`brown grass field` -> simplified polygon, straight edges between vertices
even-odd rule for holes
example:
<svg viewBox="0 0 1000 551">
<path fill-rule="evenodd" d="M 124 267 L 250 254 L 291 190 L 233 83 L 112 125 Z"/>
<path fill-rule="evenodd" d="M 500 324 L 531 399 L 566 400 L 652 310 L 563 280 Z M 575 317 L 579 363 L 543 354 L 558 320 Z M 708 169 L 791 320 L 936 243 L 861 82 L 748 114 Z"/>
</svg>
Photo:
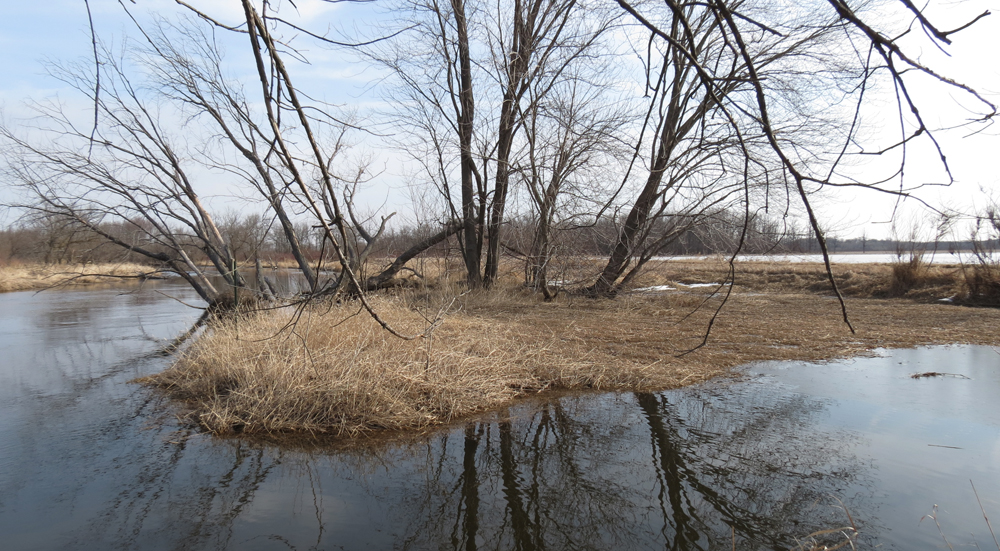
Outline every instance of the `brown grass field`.
<svg viewBox="0 0 1000 551">
<path fill-rule="evenodd" d="M 64 265 L 30 264 L 0 266 L 0 293 L 33 290 L 41 290 L 68 286 L 89 285 L 99 283 L 109 283 L 125 281 L 137 281 L 136 277 L 153 271 L 152 267 L 130 263 L 115 263 L 113 264 Z"/>
<path fill-rule="evenodd" d="M 729 267 L 720 261 L 668 262 L 651 268 L 637 286 L 672 285 L 675 291 L 626 293 L 613 300 L 596 300 L 563 293 L 550 303 L 511 282 L 503 288 L 462 294 L 461 284 L 441 282 L 457 279 L 460 270 L 438 269 L 436 281 L 372 297 L 373 304 L 383 317 L 403 333 L 421 333 L 440 315 L 439 324 L 424 337 L 406 341 L 389 335 L 352 302 L 250 314 L 239 319 L 214 324 L 164 372 L 141 380 L 184 402 L 188 419 L 214 433 L 295 434 L 350 436 L 429 427 L 502 406 L 524 396 L 557 389 L 642 390 L 674 388 L 732 374 L 733 368 L 750 362 L 772 360 L 817 361 L 868 353 L 874 349 L 950 343 L 999 344 L 1000 310 L 942 304 L 935 299 L 961 293 L 956 267 L 933 267 L 920 274 L 920 285 L 903 293 L 893 287 L 892 266 L 844 266 L 837 268 L 857 334 L 848 331 L 819 265 L 748 263 L 738 267 L 734 291 L 717 317 L 705 346 L 697 349 L 724 295 L 713 287 L 687 287 L 682 284 L 721 282 Z"/>
</svg>

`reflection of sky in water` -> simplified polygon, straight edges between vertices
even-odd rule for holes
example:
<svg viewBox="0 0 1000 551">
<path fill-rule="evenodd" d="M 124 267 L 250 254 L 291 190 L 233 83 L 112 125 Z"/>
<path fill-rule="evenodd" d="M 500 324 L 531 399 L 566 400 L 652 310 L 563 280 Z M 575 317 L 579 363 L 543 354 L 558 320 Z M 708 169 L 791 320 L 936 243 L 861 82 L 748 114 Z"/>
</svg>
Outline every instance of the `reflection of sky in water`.
<svg viewBox="0 0 1000 551">
<path fill-rule="evenodd" d="M 740 549 L 773 549 L 794 546 L 792 538 L 847 522 L 829 495 L 843 499 L 861 526 L 864 545 L 890 549 L 930 548 L 942 543 L 932 522 L 917 523 L 937 502 L 943 527 L 955 545 L 968 543 L 970 531 L 985 546 L 988 536 L 967 480 L 974 478 L 987 510 L 1000 515 L 1000 424 L 995 401 L 1000 356 L 987 348 L 926 349 L 820 365 L 757 366 L 757 377 L 656 394 L 584 394 L 527 401 L 498 413 L 426 435 L 346 447 L 281 448 L 238 440 L 219 440 L 179 427 L 170 404 L 128 380 L 163 368 L 165 359 L 144 357 L 162 339 L 178 334 L 198 313 L 155 293 L 124 295 L 114 289 L 0 295 L 0 534 L 15 549 L 544 549 L 728 549 L 733 526 Z M 965 374 L 973 379 L 911 380 L 908 373 L 933 370 Z M 165 281 L 163 285 L 186 300 L 184 288 Z"/>
<path fill-rule="evenodd" d="M 882 356 L 807 366 L 786 365 L 756 368 L 752 371 L 765 374 L 764 381 L 777 384 L 782 390 L 835 399 L 826 423 L 865 436 L 865 445 L 856 449 L 859 456 L 870 457 L 878 477 L 878 490 L 892 506 L 882 507 L 879 515 L 892 530 L 892 539 L 912 549 L 929 545 L 927 537 L 937 536 L 937 528 L 927 519 L 918 525 L 920 518 L 931 512 L 935 503 L 940 506 L 939 519 L 952 544 L 971 544 L 970 531 L 982 546 L 992 541 L 969 482 L 974 482 L 985 507 L 1000 511 L 1000 403 L 995 399 L 1000 385 L 1000 355 L 988 347 L 937 347 L 883 352 Z M 908 375 L 930 371 L 968 376 L 913 379 Z"/>
</svg>

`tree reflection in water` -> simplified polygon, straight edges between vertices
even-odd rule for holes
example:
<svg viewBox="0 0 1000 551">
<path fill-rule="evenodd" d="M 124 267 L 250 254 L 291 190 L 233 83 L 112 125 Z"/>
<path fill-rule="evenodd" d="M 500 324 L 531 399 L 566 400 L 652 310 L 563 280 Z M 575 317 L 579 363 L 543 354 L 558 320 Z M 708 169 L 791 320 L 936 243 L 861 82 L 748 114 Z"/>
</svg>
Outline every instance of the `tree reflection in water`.
<svg viewBox="0 0 1000 551">
<path fill-rule="evenodd" d="M 846 524 L 844 512 L 831 506 L 831 493 L 863 508 L 866 496 L 845 493 L 867 488 L 867 472 L 850 451 L 850 435 L 816 430 L 825 408 L 822 401 L 800 396 L 742 396 L 739 411 L 726 410 L 734 402 L 702 389 L 653 394 L 569 396 L 544 402 L 526 403 L 462 427 L 406 443 L 368 443 L 364 448 L 303 450 L 232 440 L 215 441 L 201 434 L 168 446 L 134 466 L 143 473 L 122 488 L 92 528 L 95 540 L 101 532 L 123 549 L 374 549 L 533 550 L 556 549 L 656 549 L 689 550 L 730 548 L 734 532 L 739 549 L 784 549 L 795 546 L 794 536 Z M 871 522 L 874 511 L 851 511 Z"/>
<path fill-rule="evenodd" d="M 420 488 L 411 488 L 391 516 L 408 521 L 408 536 L 401 548 L 448 547 L 452 549 L 717 549 L 731 546 L 733 536 L 741 549 L 784 549 L 795 545 L 794 536 L 846 524 L 844 512 L 829 506 L 832 495 L 844 495 L 865 471 L 849 451 L 849 436 L 841 434 L 816 435 L 813 417 L 822 412 L 823 404 L 800 396 L 760 401 L 740 412 L 727 411 L 706 391 L 597 398 L 569 398 L 542 405 L 530 415 L 504 415 L 499 420 L 467 426 L 461 473 L 447 470 L 449 436 L 428 447 L 427 456 L 439 460 Z"/>
</svg>

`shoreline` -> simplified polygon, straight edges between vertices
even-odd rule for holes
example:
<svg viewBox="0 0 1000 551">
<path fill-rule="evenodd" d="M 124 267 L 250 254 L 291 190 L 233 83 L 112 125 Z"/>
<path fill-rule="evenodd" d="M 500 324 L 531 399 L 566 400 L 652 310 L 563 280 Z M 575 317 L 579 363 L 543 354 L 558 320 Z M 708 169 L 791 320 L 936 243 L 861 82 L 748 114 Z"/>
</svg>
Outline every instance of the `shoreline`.
<svg viewBox="0 0 1000 551">
<path fill-rule="evenodd" d="M 706 346 L 686 354 L 701 341 L 717 303 L 698 309 L 708 292 L 624 296 L 612 301 L 568 297 L 546 304 L 533 296 L 508 290 L 500 296 L 483 293 L 465 295 L 430 338 L 405 341 L 389 336 L 353 305 L 320 305 L 304 311 L 292 330 L 286 314 L 274 314 L 218 325 L 199 338 L 164 372 L 136 381 L 160 389 L 183 405 L 185 420 L 215 435 L 252 435 L 266 438 L 327 437 L 341 438 L 421 432 L 504 407 L 524 398 L 550 391 L 650 391 L 672 389 L 735 374 L 735 368 L 759 361 L 821 361 L 868 354 L 877 349 L 943 344 L 996 345 L 1000 329 L 1000 310 L 916 302 L 904 299 L 848 299 L 848 308 L 858 333 L 853 336 L 843 322 L 836 299 L 804 293 L 735 293 L 717 318 Z M 427 324 L 414 310 L 437 311 L 423 296 L 380 296 L 375 307 L 395 326 L 415 333 Z"/>
<path fill-rule="evenodd" d="M 0 293 L 28 291 L 41 291 L 61 287 L 72 287 L 110 283 L 137 282 L 147 279 L 144 275 L 156 273 L 156 270 L 149 266 L 131 263 L 102 263 L 100 264 L 33 264 L 6 266 L 0 266 Z"/>
<path fill-rule="evenodd" d="M 908 285 L 900 287 L 898 265 L 838 265 L 833 268 L 857 334 L 850 334 L 821 264 L 758 262 L 737 264 L 732 294 L 720 311 L 728 287 L 713 295 L 729 274 L 727 262 L 719 260 L 652 261 L 633 289 L 613 299 L 591 299 L 561 291 L 551 303 L 517 283 L 519 266 L 511 264 L 501 286 L 489 291 L 467 292 L 448 264 L 429 262 L 428 279 L 411 279 L 406 286 L 368 296 L 380 315 L 398 331 L 415 336 L 438 320 L 428 337 L 404 340 L 389 335 L 354 302 L 318 302 L 303 309 L 266 310 L 214 322 L 183 347 L 167 370 L 135 381 L 159 389 L 182 406 L 183 416 L 190 424 L 217 435 L 247 434 L 266 438 L 328 435 L 337 438 L 419 432 L 507 406 L 522 398 L 550 391 L 650 391 L 676 388 L 732 375 L 734 368 L 758 361 L 821 361 L 867 354 L 878 348 L 901 348 L 940 344 L 999 344 L 1000 309 L 960 307 L 965 273 L 958 267 L 922 265 Z M 134 281 L 150 267 L 120 264 L 79 267 L 56 266 L 30 273 L 38 280 L 74 274 L 73 286 L 105 282 L 102 273 L 122 282 Z M 592 275 L 594 264 L 580 260 L 575 271 L 561 270 L 563 285 L 574 287 Z M 699 348 L 710 326 L 708 344 Z"/>
</svg>

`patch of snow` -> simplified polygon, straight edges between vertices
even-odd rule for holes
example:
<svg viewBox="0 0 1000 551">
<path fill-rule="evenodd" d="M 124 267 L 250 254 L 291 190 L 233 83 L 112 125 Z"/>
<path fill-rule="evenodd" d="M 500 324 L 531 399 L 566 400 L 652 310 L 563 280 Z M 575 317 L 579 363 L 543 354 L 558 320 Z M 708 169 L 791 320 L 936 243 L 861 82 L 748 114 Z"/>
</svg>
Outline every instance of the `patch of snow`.
<svg viewBox="0 0 1000 551">
<path fill-rule="evenodd" d="M 899 254 L 887 252 L 865 253 L 857 252 L 853 253 L 830 253 L 830 259 L 833 264 L 871 263 L 891 264 L 900 260 Z M 743 255 L 737 257 L 736 262 L 759 262 L 824 263 L 822 254 L 801 253 L 801 254 Z M 970 251 L 959 251 L 951 252 L 939 251 L 924 255 L 922 261 L 934 264 L 971 263 L 977 262 L 977 256 Z M 656 256 L 651 259 L 655 261 L 685 261 L 714 259 L 723 260 L 728 260 L 729 256 L 719 255 L 710 256 L 702 255 L 675 255 L 671 256 Z M 992 261 L 999 257 L 993 252 L 987 257 Z M 908 256 L 903 254 L 902 261 L 908 260 Z"/>
<path fill-rule="evenodd" d="M 658 286 L 654 286 L 642 288 L 638 288 L 633 290 L 635 292 L 648 292 L 671 291 L 676 290 L 676 288 L 665 285 L 660 285 Z"/>
<path fill-rule="evenodd" d="M 717 287 L 722 284 L 716 283 L 694 283 L 690 284 L 680 284 L 689 288 L 696 288 L 713 287 Z"/>
</svg>

